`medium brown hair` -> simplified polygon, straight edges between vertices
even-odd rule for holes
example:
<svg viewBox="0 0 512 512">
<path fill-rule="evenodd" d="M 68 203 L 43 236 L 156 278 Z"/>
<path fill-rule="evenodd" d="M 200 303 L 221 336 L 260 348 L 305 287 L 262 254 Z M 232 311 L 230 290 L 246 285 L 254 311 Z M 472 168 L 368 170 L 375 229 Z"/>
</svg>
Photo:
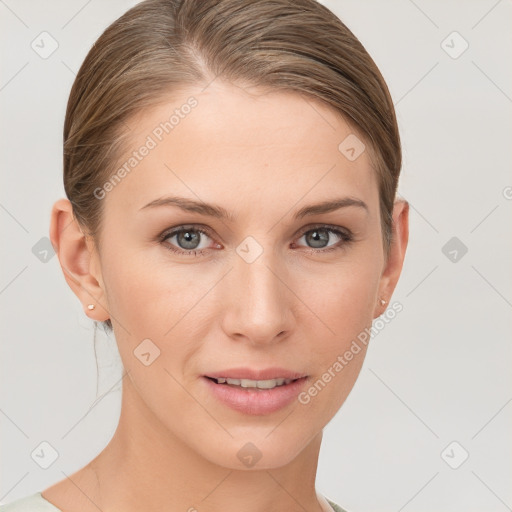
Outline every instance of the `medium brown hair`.
<svg viewBox="0 0 512 512">
<path fill-rule="evenodd" d="M 125 121 L 189 85 L 206 85 L 217 77 L 237 85 L 256 86 L 299 93 L 329 106 L 344 119 L 365 143 L 377 177 L 384 251 L 387 259 L 392 237 L 392 214 L 401 166 L 401 145 L 394 107 L 388 88 L 376 65 L 361 43 L 340 19 L 316 0 L 145 0 L 129 10 L 107 28 L 90 49 L 75 79 L 68 101 L 64 129 L 64 187 L 75 217 L 87 236 L 92 236 L 98 248 L 103 202 L 93 194 L 114 172 L 126 148 L 129 132 Z M 105 326 L 112 330 L 111 320 L 106 320 Z"/>
</svg>

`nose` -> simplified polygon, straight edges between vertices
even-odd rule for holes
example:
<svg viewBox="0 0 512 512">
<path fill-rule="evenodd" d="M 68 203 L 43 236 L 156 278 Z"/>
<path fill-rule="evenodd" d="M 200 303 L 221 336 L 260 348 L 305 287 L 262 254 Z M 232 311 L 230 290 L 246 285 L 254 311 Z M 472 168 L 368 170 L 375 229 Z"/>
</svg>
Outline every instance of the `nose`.
<svg viewBox="0 0 512 512">
<path fill-rule="evenodd" d="M 255 261 L 249 263 L 235 254 L 233 268 L 224 281 L 224 287 L 223 294 L 226 299 L 222 305 L 223 313 L 223 331 L 232 338 L 244 339 L 258 345 L 274 343 L 283 339 L 291 333 L 293 322 L 293 312 L 291 302 L 294 296 L 287 287 L 284 267 L 277 262 L 271 250 L 267 248 Z"/>
</svg>

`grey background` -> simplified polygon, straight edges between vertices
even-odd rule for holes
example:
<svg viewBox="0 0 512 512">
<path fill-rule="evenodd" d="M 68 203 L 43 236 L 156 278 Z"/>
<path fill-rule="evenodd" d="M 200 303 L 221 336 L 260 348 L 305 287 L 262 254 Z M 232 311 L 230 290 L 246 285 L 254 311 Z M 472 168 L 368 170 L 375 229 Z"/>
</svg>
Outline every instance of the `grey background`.
<svg viewBox="0 0 512 512">
<path fill-rule="evenodd" d="M 392 300 L 402 302 L 404 310 L 372 340 L 362 372 L 349 398 L 325 430 L 318 470 L 317 489 L 350 511 L 511 511 L 512 388 L 510 331 L 512 326 L 512 183 L 511 166 L 512 62 L 511 1 L 325 0 L 326 4 L 343 20 L 367 48 L 386 78 L 397 109 L 405 158 L 398 192 L 410 202 L 410 240 L 403 273 Z M 119 417 L 121 368 L 114 342 L 99 331 L 95 345 L 93 325 L 65 281 L 56 256 L 44 253 L 52 203 L 64 194 L 62 183 L 62 130 L 66 102 L 74 76 L 92 43 L 112 21 L 137 2 L 124 0 L 55 1 L 0 0 L 1 73 L 0 78 L 0 124 L 2 264 L 0 268 L 1 354 L 0 417 L 2 449 L 0 485 L 0 503 L 6 503 L 45 488 L 84 466 L 104 448 L 114 432 Z M 46 440 L 60 455 L 48 469 L 41 468 L 30 455 Z M 55 52 L 44 60 L 30 45 L 45 30 L 59 43 Z M 458 465 L 466 451 L 469 456 L 456 470 L 448 465 Z M 100 365 L 97 386 L 95 347 Z M 455 58 L 465 39 L 468 49 Z"/>
</svg>

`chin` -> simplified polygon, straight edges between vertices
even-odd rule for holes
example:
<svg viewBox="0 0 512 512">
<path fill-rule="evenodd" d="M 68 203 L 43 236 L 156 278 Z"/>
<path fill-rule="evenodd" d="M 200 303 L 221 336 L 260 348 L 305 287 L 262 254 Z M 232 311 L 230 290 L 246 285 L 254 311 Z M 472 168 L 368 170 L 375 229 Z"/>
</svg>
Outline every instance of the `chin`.
<svg viewBox="0 0 512 512">
<path fill-rule="evenodd" d="M 305 431 L 301 434 L 291 422 L 287 428 L 278 421 L 274 426 L 270 427 L 252 429 L 245 427 L 242 433 L 233 434 L 233 429 L 228 429 L 233 437 L 226 433 L 222 440 L 212 440 L 211 444 L 202 447 L 201 451 L 203 456 L 211 462 L 217 465 L 234 470 L 245 470 L 250 471 L 279 468 L 290 464 L 309 444 L 312 438 L 316 437 L 315 434 L 307 436 Z"/>
</svg>

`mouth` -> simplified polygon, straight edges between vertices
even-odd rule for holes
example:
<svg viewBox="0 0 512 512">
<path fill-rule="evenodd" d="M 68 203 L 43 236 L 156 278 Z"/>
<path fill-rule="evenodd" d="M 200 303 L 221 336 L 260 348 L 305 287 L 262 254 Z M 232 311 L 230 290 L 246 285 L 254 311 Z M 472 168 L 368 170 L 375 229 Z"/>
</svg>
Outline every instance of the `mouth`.
<svg viewBox="0 0 512 512">
<path fill-rule="evenodd" d="M 308 376 L 280 377 L 269 379 L 252 379 L 211 376 L 204 375 L 203 378 L 206 388 L 213 398 L 228 407 L 246 415 L 264 415 L 271 414 L 290 406 L 297 401 L 297 397 L 304 388 L 309 378 Z"/>
<path fill-rule="evenodd" d="M 220 385 L 224 385 L 236 388 L 256 391 L 273 389 L 277 387 L 284 386 L 297 381 L 301 378 L 294 379 L 286 378 L 281 378 L 261 380 L 243 379 L 225 378 L 221 377 L 217 378 L 205 376 L 210 380 Z"/>
</svg>

